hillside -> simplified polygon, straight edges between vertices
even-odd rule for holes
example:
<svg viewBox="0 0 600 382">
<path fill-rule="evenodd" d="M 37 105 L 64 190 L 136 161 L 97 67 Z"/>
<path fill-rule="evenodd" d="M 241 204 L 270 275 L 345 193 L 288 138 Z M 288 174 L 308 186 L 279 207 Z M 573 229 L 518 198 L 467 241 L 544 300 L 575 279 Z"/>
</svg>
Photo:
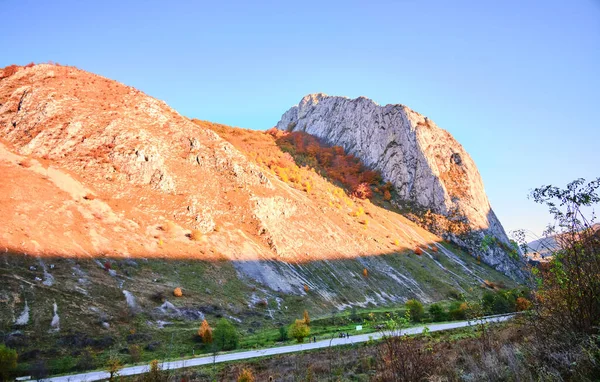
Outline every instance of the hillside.
<svg viewBox="0 0 600 382">
<path fill-rule="evenodd" d="M 343 182 L 290 154 L 277 133 L 244 130 L 201 121 L 190 121 L 163 103 L 135 89 L 76 68 L 45 64 L 0 71 L 0 170 L 6 177 L 0 185 L 1 247 L 0 324 L 6 340 L 23 353 L 37 349 L 44 357 L 77 356 L 85 346 L 101 349 L 125 347 L 128 334 L 141 333 L 137 340 L 145 346 L 157 341 L 152 351 L 166 352 L 169 336 L 191 337 L 202 318 L 230 317 L 246 334 L 287 323 L 306 309 L 318 317 L 353 306 L 368 307 L 399 304 L 412 297 L 427 302 L 480 293 L 484 280 L 513 285 L 508 278 L 403 216 L 386 195 L 387 185 L 342 151 L 338 155 L 382 188 L 369 200 L 347 188 Z M 183 288 L 183 297 L 172 296 L 175 287 Z"/>
</svg>

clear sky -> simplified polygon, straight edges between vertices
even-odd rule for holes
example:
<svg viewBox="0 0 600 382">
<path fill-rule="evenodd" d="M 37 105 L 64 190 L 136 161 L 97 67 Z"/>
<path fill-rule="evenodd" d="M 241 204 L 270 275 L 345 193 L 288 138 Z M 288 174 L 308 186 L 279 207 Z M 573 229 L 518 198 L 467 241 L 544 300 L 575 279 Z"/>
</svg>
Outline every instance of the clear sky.
<svg viewBox="0 0 600 382">
<path fill-rule="evenodd" d="M 123 82 L 164 101 L 184 115 L 247 128 L 266 129 L 276 124 L 281 114 L 307 94 L 316 92 L 353 97 L 364 95 L 381 104 L 402 103 L 426 115 L 455 136 L 473 157 L 482 175 L 492 205 L 506 229 L 527 228 L 539 233 L 550 219 L 543 209 L 527 199 L 528 190 L 546 183 L 562 185 L 577 177 L 600 177 L 600 0 L 415 1 L 218 1 L 64 1 L 0 0 L 0 66 L 52 61 L 75 66 Z"/>
</svg>

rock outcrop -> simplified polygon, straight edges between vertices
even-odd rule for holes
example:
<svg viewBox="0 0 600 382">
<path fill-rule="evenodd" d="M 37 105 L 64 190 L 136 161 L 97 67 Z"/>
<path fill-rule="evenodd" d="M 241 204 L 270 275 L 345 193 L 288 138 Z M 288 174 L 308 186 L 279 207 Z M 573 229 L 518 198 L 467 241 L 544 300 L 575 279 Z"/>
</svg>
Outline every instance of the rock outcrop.
<svg viewBox="0 0 600 382">
<path fill-rule="evenodd" d="M 509 240 L 501 224 L 495 215 L 486 196 L 482 180 L 475 164 L 467 152 L 448 132 L 438 127 L 429 119 L 403 105 L 392 105 L 380 106 L 368 98 L 362 97 L 355 99 L 331 96 L 320 93 L 305 96 L 298 105 L 285 112 L 276 127 L 281 130 L 305 132 L 318 137 L 331 145 L 342 146 L 345 150 L 361 159 L 367 166 L 380 171 L 384 179 L 392 183 L 397 193 L 396 202 L 401 205 L 410 204 L 467 224 L 469 228 L 468 234 L 443 233 L 445 237 L 468 248 L 473 255 L 480 256 L 481 260 L 513 278 L 521 278 L 521 264 L 508 256 Z M 484 245 L 482 250 L 481 241 L 487 236 L 494 238 L 494 245 Z"/>
</svg>

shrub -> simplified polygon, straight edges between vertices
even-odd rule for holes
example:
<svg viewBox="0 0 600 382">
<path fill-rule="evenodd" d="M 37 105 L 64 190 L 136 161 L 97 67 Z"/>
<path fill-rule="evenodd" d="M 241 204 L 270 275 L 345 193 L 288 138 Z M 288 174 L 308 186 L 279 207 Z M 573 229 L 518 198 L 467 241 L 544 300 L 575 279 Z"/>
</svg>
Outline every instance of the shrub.
<svg viewBox="0 0 600 382">
<path fill-rule="evenodd" d="M 414 251 L 415 254 L 419 256 L 421 256 L 423 254 L 423 250 L 419 247 L 416 247 Z"/>
<path fill-rule="evenodd" d="M 297 342 L 302 343 L 304 340 L 304 338 L 310 335 L 310 328 L 303 319 L 298 319 L 289 327 L 289 336 L 297 340 Z"/>
<path fill-rule="evenodd" d="M 203 237 L 203 233 L 199 230 L 195 229 L 191 231 L 190 238 L 190 239 L 194 241 L 201 241 Z"/>
<path fill-rule="evenodd" d="M 132 362 L 136 363 L 140 361 L 142 357 L 142 350 L 139 345 L 129 345 L 129 352 Z"/>
<path fill-rule="evenodd" d="M 255 380 L 254 376 L 251 370 L 247 368 L 244 368 L 240 373 L 237 379 L 237 382 L 254 382 Z"/>
<path fill-rule="evenodd" d="M 310 318 L 309 314 L 307 310 L 304 310 L 303 315 L 303 319 L 306 325 L 309 326 L 310 326 Z"/>
<path fill-rule="evenodd" d="M 365 267 L 363 270 L 363 275 L 364 277 L 368 277 L 368 271 Z"/>
<path fill-rule="evenodd" d="M 409 382 L 426 381 L 434 365 L 434 358 L 432 352 L 422 346 L 417 339 L 405 335 L 403 336 L 385 336 L 382 345 L 378 347 L 379 360 L 378 365 L 378 373 L 375 380 L 384 381 L 405 381 Z"/>
<path fill-rule="evenodd" d="M 16 73 L 19 67 L 19 66 L 13 64 L 4 68 L 3 72 L 3 76 L 1 77 L 0 78 L 6 78 L 11 76 Z"/>
<path fill-rule="evenodd" d="M 452 320 L 463 320 L 466 318 L 468 309 L 468 304 L 464 302 L 455 301 L 450 305 L 449 310 L 449 315 Z"/>
<path fill-rule="evenodd" d="M 155 359 L 150 362 L 149 366 L 149 370 L 147 374 L 145 375 L 143 380 L 147 382 L 159 382 L 165 380 L 160 368 L 159 361 Z"/>
<path fill-rule="evenodd" d="M 198 330 L 198 336 L 203 340 L 201 341 L 205 344 L 211 344 L 213 341 L 213 336 L 212 329 L 206 319 L 204 319 L 201 324 L 200 328 Z"/>
<path fill-rule="evenodd" d="M 176 297 L 182 297 L 183 293 L 182 294 L 182 289 L 179 287 L 178 287 L 173 290 L 173 295 Z"/>
<path fill-rule="evenodd" d="M 76 369 L 80 371 L 93 370 L 96 366 L 96 362 L 93 354 L 91 348 L 85 348 L 81 353 L 79 357 L 75 366 Z"/>
<path fill-rule="evenodd" d="M 32 159 L 26 158 L 22 160 L 20 160 L 18 164 L 22 167 L 27 168 L 31 167 L 33 164 L 31 160 Z"/>
<path fill-rule="evenodd" d="M 117 378 L 121 369 L 123 368 L 121 361 L 117 358 L 113 356 L 111 356 L 107 362 L 106 366 L 108 367 L 106 369 L 109 374 L 109 381 L 115 381 Z"/>
<path fill-rule="evenodd" d="M 166 221 L 161 227 L 163 231 L 169 234 L 172 234 L 176 232 L 177 226 L 174 222 L 170 221 Z"/>
<path fill-rule="evenodd" d="M 584 179 L 578 179 L 568 184 L 566 189 L 550 186 L 543 186 L 534 190 L 531 195 L 536 203 L 545 204 L 554 218 L 555 223 L 549 230 L 557 244 L 558 249 L 552 252 L 552 259 L 545 268 L 532 270 L 539 289 L 535 296 L 533 324 L 545 338 L 549 338 L 549 334 L 553 334 L 563 339 L 568 336 L 574 337 L 597 336 L 600 331 L 600 261 L 600 234 L 594 225 L 594 217 L 593 212 L 591 222 L 584 214 L 594 205 L 600 203 L 600 196 L 597 191 L 600 186 L 600 177 L 586 184 Z"/>
<path fill-rule="evenodd" d="M 410 299 L 405 303 L 405 307 L 406 307 L 411 320 L 414 322 L 420 322 L 422 318 L 424 311 L 424 309 L 422 303 L 415 299 Z"/>
<path fill-rule="evenodd" d="M 429 313 L 431 317 L 432 321 L 437 322 L 446 321 L 448 317 L 448 316 L 443 307 L 439 304 L 431 304 L 429 308 Z"/>
<path fill-rule="evenodd" d="M 368 183 L 360 183 L 353 191 L 353 195 L 358 198 L 361 199 L 368 199 L 372 197 L 372 191 Z"/>
<path fill-rule="evenodd" d="M 0 377 L 2 377 L 2 380 L 8 380 L 10 377 L 12 372 L 16 369 L 17 365 L 17 360 L 18 356 L 16 351 L 12 349 L 8 348 L 2 344 L 0 347 Z"/>
<path fill-rule="evenodd" d="M 288 330 L 284 327 L 286 326 L 282 326 L 280 327 L 279 328 L 279 341 L 286 341 L 289 339 L 288 334 Z"/>
<path fill-rule="evenodd" d="M 516 300 L 516 311 L 522 311 L 529 310 L 532 304 L 529 300 L 523 297 L 518 297 Z"/>
<path fill-rule="evenodd" d="M 224 350 L 231 350 L 236 349 L 239 345 L 239 335 L 236 329 L 231 322 L 224 318 L 222 318 L 218 321 L 213 333 L 213 342 L 216 346 L 217 349 Z"/>
<path fill-rule="evenodd" d="M 165 300 L 165 296 L 164 292 L 160 291 L 155 291 L 150 297 L 151 300 L 157 303 L 163 303 Z"/>
<path fill-rule="evenodd" d="M 309 291 L 309 286 L 306 284 L 304 284 L 304 290 L 307 294 Z"/>
</svg>

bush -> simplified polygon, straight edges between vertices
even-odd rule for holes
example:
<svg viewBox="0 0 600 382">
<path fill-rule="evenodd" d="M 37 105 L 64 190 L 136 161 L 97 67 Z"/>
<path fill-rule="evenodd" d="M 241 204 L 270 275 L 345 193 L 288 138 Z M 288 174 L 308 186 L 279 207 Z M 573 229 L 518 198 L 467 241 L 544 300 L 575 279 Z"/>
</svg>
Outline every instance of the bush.
<svg viewBox="0 0 600 382">
<path fill-rule="evenodd" d="M 225 318 L 221 318 L 218 322 L 213 332 L 213 342 L 218 350 L 231 350 L 236 349 L 239 345 L 239 335 L 234 325 Z"/>
<path fill-rule="evenodd" d="M 450 305 L 449 310 L 449 315 L 452 320 L 462 320 L 466 319 L 467 315 L 468 306 L 467 303 L 463 302 L 455 301 Z"/>
<path fill-rule="evenodd" d="M 288 331 L 285 326 L 281 326 L 280 328 L 279 326 L 279 341 L 286 341 L 289 339 L 288 335 Z"/>
<path fill-rule="evenodd" d="M 135 363 L 140 362 L 140 361 L 142 357 L 142 350 L 140 346 L 135 344 L 134 345 L 130 345 L 128 350 L 131 358 L 131 361 Z"/>
<path fill-rule="evenodd" d="M 448 315 L 440 304 L 431 304 L 429 308 L 429 313 L 431 317 L 432 321 L 437 322 L 445 321 L 448 319 Z"/>
<path fill-rule="evenodd" d="M 193 230 L 192 230 L 190 235 L 190 239 L 194 241 L 201 241 L 203 238 L 203 233 L 199 230 L 195 229 Z"/>
<path fill-rule="evenodd" d="M 122 363 L 121 363 L 120 359 L 117 358 L 113 356 L 111 356 L 107 362 L 106 366 L 106 370 L 109 374 L 109 381 L 113 381 L 117 379 L 118 376 L 120 371 L 123 367 Z"/>
<path fill-rule="evenodd" d="M 8 348 L 4 345 L 0 345 L 0 377 L 4 380 L 8 380 L 15 369 L 16 369 L 18 356 L 16 351 L 12 349 Z"/>
<path fill-rule="evenodd" d="M 204 344 L 211 344 L 213 341 L 213 336 L 212 329 L 208 323 L 206 319 L 205 318 L 202 322 L 200 327 L 198 331 L 198 335 L 201 339 Z"/>
<path fill-rule="evenodd" d="M 518 297 L 516 301 L 516 311 L 522 311 L 529 310 L 532 305 L 531 301 L 523 297 Z"/>
<path fill-rule="evenodd" d="M 309 314 L 307 310 L 304 310 L 303 317 L 303 319 L 307 326 L 310 326 L 310 318 Z"/>
<path fill-rule="evenodd" d="M 240 373 L 237 379 L 237 382 L 254 382 L 255 380 L 254 376 L 251 369 L 245 368 L 240 372 Z"/>
<path fill-rule="evenodd" d="M 179 287 L 178 287 L 174 289 L 173 294 L 176 297 L 182 297 L 183 293 L 182 294 L 182 289 Z"/>
<path fill-rule="evenodd" d="M 415 299 L 411 299 L 406 302 L 405 305 L 410 316 L 411 321 L 416 322 L 420 322 L 422 318 L 424 311 L 424 309 L 422 303 Z"/>
<path fill-rule="evenodd" d="M 82 351 L 77 361 L 76 368 L 77 370 L 82 371 L 91 370 L 95 368 L 96 367 L 96 363 L 94 355 L 92 352 L 92 349 L 88 347 Z"/>
<path fill-rule="evenodd" d="M 160 368 L 159 361 L 155 359 L 151 361 L 149 365 L 149 369 L 148 373 L 143 376 L 143 381 L 146 382 L 155 382 L 166 381 L 167 379 L 165 375 L 164 376 Z"/>
<path fill-rule="evenodd" d="M 161 291 L 155 291 L 150 297 L 150 299 L 156 303 L 164 303 L 166 298 L 165 297 L 165 293 Z"/>
<path fill-rule="evenodd" d="M 310 329 L 304 320 L 298 319 L 289 327 L 289 336 L 297 340 L 297 342 L 302 343 L 304 340 L 304 338 L 310 335 Z"/>
<path fill-rule="evenodd" d="M 2 77 L 0 77 L 1 78 L 6 78 L 11 76 L 17 72 L 19 68 L 19 66 L 13 64 L 4 68 Z"/>
</svg>

